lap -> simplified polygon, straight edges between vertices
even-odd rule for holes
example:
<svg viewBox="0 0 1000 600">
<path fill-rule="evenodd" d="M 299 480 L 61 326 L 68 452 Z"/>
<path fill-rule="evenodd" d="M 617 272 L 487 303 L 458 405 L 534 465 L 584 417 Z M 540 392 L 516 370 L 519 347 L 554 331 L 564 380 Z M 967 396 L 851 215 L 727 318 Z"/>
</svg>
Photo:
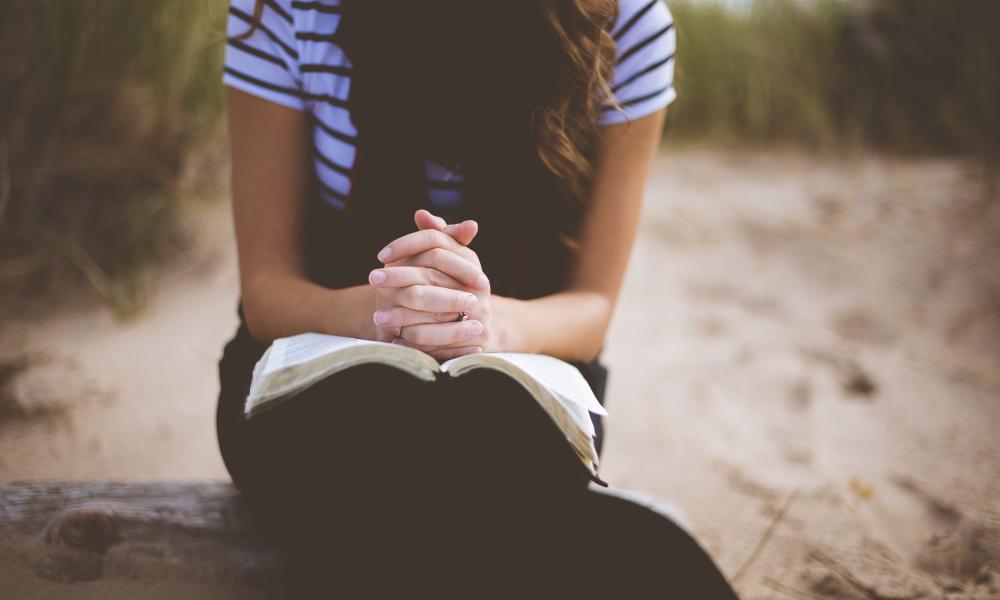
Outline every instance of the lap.
<svg viewBox="0 0 1000 600">
<path fill-rule="evenodd" d="M 288 542 L 290 582 L 307 590 L 319 584 L 384 596 L 394 588 L 439 590 L 439 597 L 510 597 L 533 587 L 554 597 L 613 597 L 626 590 L 629 597 L 655 597 L 681 590 L 679 597 L 727 597 L 725 581 L 694 541 L 667 519 L 637 505 L 587 492 L 584 478 L 559 481 L 561 474 L 583 471 L 566 442 L 530 396 L 516 382 L 497 372 L 478 371 L 428 384 L 385 365 L 361 365 L 339 373 L 277 407 L 249 420 L 242 417 L 242 391 L 224 388 L 220 406 L 220 442 L 235 480 L 268 523 L 277 524 Z"/>
<path fill-rule="evenodd" d="M 386 365 L 370 364 L 352 367 L 328 378 L 299 395 L 248 420 L 241 413 L 220 411 L 220 443 L 234 479 L 245 493 L 256 494 L 279 489 L 294 490 L 341 504 L 360 494 L 365 502 L 377 495 L 405 494 L 409 500 L 440 506 L 453 505 L 455 511 L 475 501 L 515 502 L 518 497 L 526 498 L 527 490 L 571 486 L 583 490 L 587 474 L 554 424 L 525 390 L 505 375 L 491 371 L 474 371 L 455 379 L 444 377 L 434 383 L 423 382 Z M 533 493 L 532 501 L 550 495 Z"/>
</svg>

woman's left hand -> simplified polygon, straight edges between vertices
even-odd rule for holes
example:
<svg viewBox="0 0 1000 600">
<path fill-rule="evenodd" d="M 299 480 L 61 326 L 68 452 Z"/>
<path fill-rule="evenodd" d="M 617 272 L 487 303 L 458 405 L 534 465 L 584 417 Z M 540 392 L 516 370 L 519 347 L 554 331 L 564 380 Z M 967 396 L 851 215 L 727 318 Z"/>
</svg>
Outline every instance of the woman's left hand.
<svg viewBox="0 0 1000 600">
<path fill-rule="evenodd" d="M 477 301 L 473 309 L 467 311 L 469 322 L 477 322 L 482 327 L 455 327 L 450 323 L 429 323 L 405 326 L 399 329 L 398 336 L 393 342 L 416 348 L 441 361 L 472 353 L 497 351 L 493 306 L 491 300 L 491 291 L 488 280 L 476 287 L 463 289 L 477 296 Z M 442 261 L 441 252 L 452 252 L 481 268 L 479 259 L 475 252 L 465 245 L 475 236 L 478 226 L 473 220 L 448 226 L 443 220 L 422 209 L 415 214 L 415 221 L 419 230 L 396 239 L 379 253 L 379 259 L 388 268 L 403 266 L 413 266 L 429 268 L 447 268 L 448 261 Z M 478 329 L 478 334 L 470 334 Z M 453 274 L 443 271 L 447 276 Z"/>
</svg>

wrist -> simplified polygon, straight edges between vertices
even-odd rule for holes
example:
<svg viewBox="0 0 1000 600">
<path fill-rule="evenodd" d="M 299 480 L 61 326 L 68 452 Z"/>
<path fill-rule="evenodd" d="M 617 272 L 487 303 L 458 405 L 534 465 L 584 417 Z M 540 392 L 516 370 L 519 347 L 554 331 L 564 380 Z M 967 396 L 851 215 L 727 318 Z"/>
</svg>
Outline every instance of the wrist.
<svg viewBox="0 0 1000 600">
<path fill-rule="evenodd" d="M 348 288 L 324 290 L 324 300 L 321 304 L 322 307 L 318 315 L 318 331 L 326 334 L 352 337 L 360 339 L 372 340 L 376 339 L 376 327 L 373 321 L 374 302 L 374 291 L 369 285 L 361 285 Z"/>
<path fill-rule="evenodd" d="M 494 296 L 492 298 L 494 316 L 493 320 L 494 330 L 493 334 L 496 338 L 494 346 L 499 352 L 532 352 L 524 329 L 521 325 L 522 321 L 521 314 L 525 301 L 513 298 Z"/>
</svg>

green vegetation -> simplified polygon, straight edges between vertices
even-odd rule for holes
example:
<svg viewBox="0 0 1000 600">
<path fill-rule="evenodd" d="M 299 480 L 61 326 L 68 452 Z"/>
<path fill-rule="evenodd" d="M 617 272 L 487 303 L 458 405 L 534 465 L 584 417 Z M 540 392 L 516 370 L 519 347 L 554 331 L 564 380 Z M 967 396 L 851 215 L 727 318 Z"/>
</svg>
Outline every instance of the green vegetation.
<svg viewBox="0 0 1000 600">
<path fill-rule="evenodd" d="M 729 10 L 718 4 L 701 2 L 669 2 L 678 26 L 678 100 L 671 114 L 671 136 L 685 138 L 711 137 L 728 141 L 757 142 L 789 141 L 824 148 L 850 148 L 859 144 L 896 152 L 972 154 L 996 161 L 1000 154 L 1000 38 L 995 31 L 1000 18 L 1000 4 L 994 0 L 873 0 L 865 2 L 842 0 L 754 0 L 743 10 Z"/>
<path fill-rule="evenodd" d="M 48 290 L 83 276 L 119 311 L 128 313 L 139 301 L 139 273 L 155 258 L 178 246 L 175 186 L 193 147 L 218 133 L 223 104 L 219 80 L 225 12 L 225 0 L 7 0 L 0 5 L 0 167 L 0 291 L 5 296 Z"/>
</svg>

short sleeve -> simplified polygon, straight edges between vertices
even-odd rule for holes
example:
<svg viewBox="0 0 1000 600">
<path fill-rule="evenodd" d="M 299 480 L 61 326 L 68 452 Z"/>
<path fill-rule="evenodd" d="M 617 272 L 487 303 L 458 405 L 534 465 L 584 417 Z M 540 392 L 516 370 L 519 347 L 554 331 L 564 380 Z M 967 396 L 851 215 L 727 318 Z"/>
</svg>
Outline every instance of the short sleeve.
<svg viewBox="0 0 1000 600">
<path fill-rule="evenodd" d="M 612 34 L 617 45 L 616 62 L 611 84 L 614 97 L 619 106 L 607 105 L 602 108 L 598 124 L 609 125 L 637 119 L 660 110 L 675 100 L 677 96 L 673 81 L 676 43 L 676 35 L 672 15 L 662 0 L 620 0 L 617 22 Z"/>
<path fill-rule="evenodd" d="M 254 28 L 254 12 L 256 0 L 231 0 L 227 24 L 227 43 L 223 79 L 224 84 L 267 100 L 293 109 L 304 110 L 305 106 L 298 69 L 298 54 L 291 0 L 264 0 L 259 24 Z"/>
</svg>

